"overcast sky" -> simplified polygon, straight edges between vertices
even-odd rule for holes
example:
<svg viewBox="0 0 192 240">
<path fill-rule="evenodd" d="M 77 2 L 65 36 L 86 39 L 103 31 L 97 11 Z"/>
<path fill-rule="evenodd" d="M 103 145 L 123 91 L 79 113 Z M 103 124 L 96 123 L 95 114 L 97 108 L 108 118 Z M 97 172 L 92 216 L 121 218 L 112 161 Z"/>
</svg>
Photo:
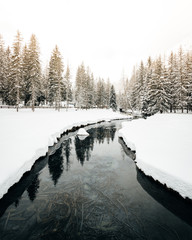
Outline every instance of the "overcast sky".
<svg viewBox="0 0 192 240">
<path fill-rule="evenodd" d="M 183 43 L 192 43 L 192 0 L 1 0 L 0 5 L 0 33 L 3 37 L 5 43 L 11 46 L 17 31 L 21 32 L 25 43 L 28 43 L 32 33 L 34 33 L 38 39 L 41 51 L 41 57 L 43 64 L 48 63 L 52 50 L 57 43 L 65 64 L 69 63 L 73 72 L 73 78 L 75 75 L 77 66 L 83 61 L 85 65 L 89 65 L 96 78 L 97 77 L 110 78 L 112 82 L 120 80 L 123 70 L 129 77 L 134 65 L 142 60 L 146 61 L 147 57 L 150 55 L 154 57 L 161 53 L 163 55 Z"/>
</svg>

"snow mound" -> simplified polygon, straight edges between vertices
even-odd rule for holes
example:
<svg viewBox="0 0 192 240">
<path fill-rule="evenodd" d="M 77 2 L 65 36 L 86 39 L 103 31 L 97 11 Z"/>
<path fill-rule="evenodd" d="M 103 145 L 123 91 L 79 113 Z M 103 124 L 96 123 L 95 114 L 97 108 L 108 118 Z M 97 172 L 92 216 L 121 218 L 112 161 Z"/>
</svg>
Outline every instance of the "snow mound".
<svg viewBox="0 0 192 240">
<path fill-rule="evenodd" d="M 86 136 L 90 135 L 89 134 L 84 128 L 80 128 L 77 133 L 77 135 Z"/>
<path fill-rule="evenodd" d="M 78 137 L 81 141 L 85 140 L 88 136 L 89 135 L 78 135 Z"/>
</svg>

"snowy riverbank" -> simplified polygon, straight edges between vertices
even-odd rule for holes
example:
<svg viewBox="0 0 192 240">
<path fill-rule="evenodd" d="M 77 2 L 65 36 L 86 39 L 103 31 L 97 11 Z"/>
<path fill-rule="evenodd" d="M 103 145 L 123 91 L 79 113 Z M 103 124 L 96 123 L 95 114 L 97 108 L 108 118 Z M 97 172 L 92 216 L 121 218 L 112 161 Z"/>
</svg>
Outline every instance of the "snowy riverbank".
<svg viewBox="0 0 192 240">
<path fill-rule="evenodd" d="M 148 120 L 141 119 L 122 124 L 122 128 L 119 132 L 119 136 L 123 138 L 127 146 L 133 150 L 136 150 L 136 165 L 147 175 L 152 177 L 168 187 L 180 193 L 181 196 L 192 199 L 192 176 L 191 172 L 192 168 L 192 114 L 158 114 L 147 119 Z"/>
<path fill-rule="evenodd" d="M 30 170 L 33 164 L 40 156 L 44 156 L 48 150 L 48 146 L 52 146 L 57 140 L 63 132 L 77 126 L 95 123 L 104 120 L 108 121 L 114 119 L 126 118 L 127 116 L 108 110 L 81 110 L 75 111 L 71 110 L 67 112 L 64 110 L 58 111 L 47 109 L 37 110 L 33 112 L 29 109 L 21 109 L 18 113 L 13 109 L 0 109 L 0 199 L 5 194 L 10 187 L 20 179 L 24 172 Z"/>
</svg>

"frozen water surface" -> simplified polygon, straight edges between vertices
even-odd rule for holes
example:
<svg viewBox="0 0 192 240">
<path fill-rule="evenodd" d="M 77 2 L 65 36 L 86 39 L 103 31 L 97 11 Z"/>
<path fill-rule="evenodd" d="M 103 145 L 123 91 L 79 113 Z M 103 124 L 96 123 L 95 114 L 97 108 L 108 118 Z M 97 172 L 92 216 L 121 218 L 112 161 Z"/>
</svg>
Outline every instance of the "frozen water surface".
<svg viewBox="0 0 192 240">
<path fill-rule="evenodd" d="M 59 143 L 49 151 L 55 152 L 54 154 L 40 159 L 33 167 L 30 173 L 26 173 L 19 183 L 10 189 L 8 193 L 0 201 L 0 240 L 26 239 L 30 240 L 43 239 L 122 239 L 154 239 L 158 240 L 167 239 L 192 239 L 192 205 L 175 194 L 168 191 L 142 174 L 136 167 L 134 161 L 130 158 L 135 156 L 127 150 L 122 140 L 118 138 L 117 130 L 121 127 L 121 121 L 115 121 L 86 128 L 90 136 L 81 141 L 75 133 L 63 137 Z"/>
</svg>

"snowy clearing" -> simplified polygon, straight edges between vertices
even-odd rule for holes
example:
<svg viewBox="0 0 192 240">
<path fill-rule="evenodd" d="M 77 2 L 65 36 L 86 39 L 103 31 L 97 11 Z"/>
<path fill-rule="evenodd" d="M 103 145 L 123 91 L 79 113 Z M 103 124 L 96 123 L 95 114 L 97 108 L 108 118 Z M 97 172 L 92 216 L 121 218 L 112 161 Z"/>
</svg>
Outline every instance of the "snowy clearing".
<svg viewBox="0 0 192 240">
<path fill-rule="evenodd" d="M 62 110 L 58 112 L 52 109 L 38 109 L 34 112 L 29 109 L 21 109 L 18 113 L 13 109 L 0 109 L 0 182 L 0 199 L 5 194 L 10 187 L 20 179 L 24 172 L 30 170 L 33 164 L 40 156 L 44 156 L 48 150 L 48 146 L 51 146 L 55 143 L 62 133 L 74 127 L 98 122 L 103 120 L 128 118 L 127 116 L 114 112 L 111 110 L 80 110 L 76 111 L 72 110 L 68 111 Z"/>
<path fill-rule="evenodd" d="M 133 150 L 136 150 L 136 165 L 147 175 L 152 177 L 168 187 L 180 193 L 181 196 L 192 199 L 192 176 L 191 172 L 192 168 L 192 114 L 158 114 L 147 119 L 148 120 L 141 119 L 126 123 L 122 123 L 122 128 L 119 132 L 119 136 L 123 138 L 127 146 Z"/>
</svg>

